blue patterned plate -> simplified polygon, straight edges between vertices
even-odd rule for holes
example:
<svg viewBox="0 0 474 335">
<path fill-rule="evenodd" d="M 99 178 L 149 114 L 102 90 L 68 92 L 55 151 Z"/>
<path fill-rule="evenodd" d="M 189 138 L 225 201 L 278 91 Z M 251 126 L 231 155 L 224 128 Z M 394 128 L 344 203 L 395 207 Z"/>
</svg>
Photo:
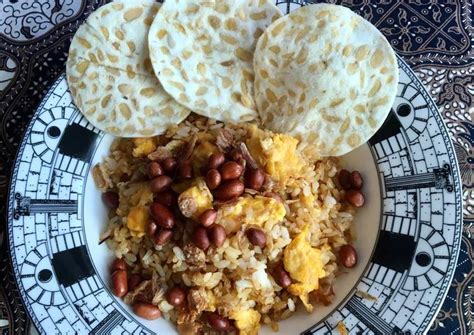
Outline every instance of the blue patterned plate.
<svg viewBox="0 0 474 335">
<path fill-rule="evenodd" d="M 400 58 L 400 79 L 396 101 L 384 125 L 363 147 L 344 157 L 343 164 L 363 172 L 366 180 L 367 205 L 358 214 L 355 221 L 356 246 L 360 260 L 358 266 L 338 279 L 335 287 L 336 299 L 329 307 L 318 307 L 313 315 L 300 312 L 280 324 L 280 334 L 321 334 L 335 331 L 341 322 L 351 334 L 393 334 L 425 332 L 436 315 L 449 288 L 459 251 L 462 222 L 461 184 L 453 146 L 435 105 L 420 81 Z M 175 333 L 174 328 L 164 320 L 149 322 L 135 317 L 128 307 L 112 295 L 108 288 L 109 275 L 106 267 L 114 255 L 103 245 L 98 245 L 99 235 L 105 224 L 106 212 L 90 174 L 90 168 L 107 154 L 112 138 L 88 124 L 73 104 L 63 74 L 54 84 L 34 115 L 21 144 L 13 172 L 8 202 L 8 234 L 13 267 L 23 301 L 34 323 L 42 333 L 85 333 L 104 334 Z M 271 333 L 265 328 L 262 333 Z"/>
</svg>

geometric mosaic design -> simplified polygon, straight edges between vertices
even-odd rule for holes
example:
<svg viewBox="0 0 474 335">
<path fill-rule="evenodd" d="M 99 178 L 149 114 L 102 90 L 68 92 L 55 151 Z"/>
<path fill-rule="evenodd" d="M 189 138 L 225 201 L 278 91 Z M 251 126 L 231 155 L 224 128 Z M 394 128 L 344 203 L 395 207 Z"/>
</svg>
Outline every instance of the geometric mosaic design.
<svg viewBox="0 0 474 335">
<path fill-rule="evenodd" d="M 320 334 L 335 332 L 338 323 L 342 321 L 350 333 L 377 334 L 419 333 L 426 330 L 439 309 L 452 278 L 460 245 L 461 225 L 461 194 L 459 174 L 451 142 L 434 103 L 413 73 L 404 62 L 400 61 L 400 80 L 397 98 L 386 123 L 368 143 L 379 173 L 383 207 L 378 240 L 372 260 L 357 286 L 342 305 L 327 318 L 304 332 L 306 334 Z M 88 124 L 73 105 L 64 76 L 56 81 L 38 109 L 29 126 L 14 167 L 14 175 L 8 201 L 8 234 L 15 275 L 19 283 L 21 296 L 36 326 L 43 332 L 117 334 L 149 332 L 117 304 L 92 267 L 85 243 L 81 198 L 95 147 L 100 143 L 103 133 Z M 77 135 L 81 137 L 87 145 L 75 147 Z M 359 293 L 366 292 L 373 299 Z"/>
<path fill-rule="evenodd" d="M 15 181 L 10 192 L 9 234 L 14 270 L 20 285 L 20 292 L 30 315 L 38 328 L 47 332 L 74 333 L 117 334 L 149 332 L 140 325 L 126 312 L 119 307 L 109 291 L 104 286 L 93 268 L 85 243 L 85 235 L 82 219 L 83 215 L 80 204 L 93 153 L 103 134 L 85 120 L 72 103 L 65 78 L 61 76 L 53 86 L 32 121 L 15 166 Z M 79 135 L 81 139 L 81 147 L 77 146 Z"/>
</svg>

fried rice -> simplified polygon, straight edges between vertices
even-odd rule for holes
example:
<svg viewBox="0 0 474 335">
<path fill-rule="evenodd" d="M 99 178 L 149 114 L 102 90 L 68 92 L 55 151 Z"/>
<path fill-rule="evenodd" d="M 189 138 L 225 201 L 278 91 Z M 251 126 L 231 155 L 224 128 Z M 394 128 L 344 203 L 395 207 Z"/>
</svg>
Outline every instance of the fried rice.
<svg viewBox="0 0 474 335">
<path fill-rule="evenodd" d="M 351 229 L 355 208 L 344 201 L 344 191 L 339 185 L 336 177 L 340 169 L 337 159 L 329 158 L 315 159 L 296 149 L 306 163 L 298 176 L 290 176 L 283 184 L 267 179 L 262 192 L 246 189 L 242 197 L 253 197 L 256 193 L 275 192 L 282 196 L 285 213 L 283 220 L 276 224 L 262 226 L 268 239 L 265 249 L 252 245 L 245 236 L 245 228 L 262 213 L 246 212 L 245 223 L 235 232 L 228 234 L 223 245 L 219 247 L 213 246 L 204 251 L 194 245 L 190 236 L 198 223 L 185 218 L 175 226 L 172 240 L 163 246 L 156 246 L 150 237 L 132 230 L 127 225 L 128 215 L 132 207 L 138 204 L 148 206 L 154 197 L 142 194 L 149 180 L 145 171 L 150 160 L 158 160 L 169 154 L 178 155 L 184 144 L 194 139 L 196 145 L 204 141 L 215 144 L 221 151 L 229 151 L 234 144 L 246 141 L 249 137 L 249 126 L 245 124 L 226 124 L 192 114 L 188 119 L 170 129 L 163 135 L 154 138 L 153 152 L 147 154 L 146 140 L 119 138 L 112 144 L 109 155 L 92 170 L 96 184 L 103 192 L 110 191 L 117 192 L 119 196 L 119 207 L 109 211 L 109 218 L 101 237 L 117 258 L 125 260 L 131 274 L 138 274 L 142 279 L 141 283 L 124 297 L 125 302 L 132 304 L 137 301 L 145 301 L 159 307 L 164 317 L 176 324 L 179 332 L 183 334 L 212 333 L 204 317 L 207 312 L 216 312 L 225 318 L 234 319 L 236 311 L 251 310 L 258 312 L 260 316 L 258 323 L 270 325 L 274 330 L 278 330 L 278 322 L 291 316 L 301 303 L 299 298 L 277 284 L 271 274 L 272 266 L 283 260 L 284 249 L 309 224 L 311 247 L 319 248 L 325 276 L 319 280 L 319 288 L 309 294 L 310 304 L 329 304 L 334 295 L 332 287 L 338 273 L 338 251 L 340 247 L 351 243 Z M 166 290 L 178 285 L 187 291 L 187 304 L 181 308 L 176 308 L 166 301 Z M 236 327 L 241 334 L 252 334 Z M 254 335 L 259 327 L 254 327 Z"/>
</svg>

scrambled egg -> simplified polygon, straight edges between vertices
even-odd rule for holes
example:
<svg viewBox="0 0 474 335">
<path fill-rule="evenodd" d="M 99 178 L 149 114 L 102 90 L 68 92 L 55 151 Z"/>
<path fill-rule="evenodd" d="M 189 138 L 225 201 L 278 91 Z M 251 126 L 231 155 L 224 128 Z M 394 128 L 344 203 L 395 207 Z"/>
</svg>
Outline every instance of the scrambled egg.
<svg viewBox="0 0 474 335">
<path fill-rule="evenodd" d="M 225 227 L 227 233 L 236 232 L 239 230 L 242 224 L 251 224 L 260 226 L 263 228 L 270 230 L 273 225 L 283 220 L 286 213 L 284 205 L 272 198 L 260 196 L 256 196 L 253 198 L 249 197 L 241 198 L 235 203 L 229 204 L 221 207 L 218 212 L 217 222 Z"/>
<path fill-rule="evenodd" d="M 121 199 L 120 203 L 129 203 L 131 207 L 128 213 L 127 220 L 127 226 L 130 230 L 132 236 L 140 237 L 145 234 L 145 228 L 149 221 L 149 206 L 153 199 L 153 192 L 151 191 L 149 183 L 145 182 L 146 183 L 131 184 L 130 187 L 139 187 L 139 190 L 133 194 L 129 197 L 128 201 L 123 201 Z M 125 195 L 121 194 L 121 198 Z"/>
<path fill-rule="evenodd" d="M 134 138 L 133 141 L 135 148 L 133 149 L 133 153 L 132 153 L 134 157 L 144 157 L 156 150 L 157 147 L 155 142 L 153 138 Z"/>
<path fill-rule="evenodd" d="M 287 182 L 290 177 L 296 177 L 300 175 L 306 163 L 296 151 L 298 140 L 288 135 L 282 134 L 274 134 L 270 136 L 253 125 L 250 128 L 250 137 L 247 141 L 248 148 L 251 154 L 273 179 L 283 184 Z"/>
<path fill-rule="evenodd" d="M 230 317 L 235 320 L 235 325 L 239 330 L 239 335 L 257 335 L 260 328 L 260 321 L 261 317 L 260 313 L 252 309 L 246 310 L 238 310 L 231 312 Z"/>
<path fill-rule="evenodd" d="M 197 220 L 197 219 L 204 211 L 213 207 L 212 205 L 213 197 L 205 182 L 204 178 L 197 178 L 192 182 L 192 186 L 187 189 L 180 194 L 178 199 L 178 203 L 182 204 L 186 201 L 192 202 L 195 204 L 191 206 L 187 206 L 187 211 L 183 215 L 190 217 Z M 180 204 L 180 209 L 183 211 Z"/>
<path fill-rule="evenodd" d="M 308 295 L 310 292 L 319 288 L 319 279 L 326 275 L 323 266 L 322 255 L 321 250 L 312 247 L 308 241 L 310 233 L 310 225 L 306 225 L 303 229 L 284 250 L 284 266 L 293 280 L 297 281 L 297 283 L 292 284 L 287 288 L 291 294 L 299 296 L 308 312 L 312 312 L 313 306 L 308 301 Z"/>
<path fill-rule="evenodd" d="M 127 217 L 127 226 L 130 230 L 132 236 L 142 237 L 145 233 L 145 228 L 149 220 L 149 211 L 148 207 L 138 205 L 132 208 L 129 213 Z"/>
</svg>

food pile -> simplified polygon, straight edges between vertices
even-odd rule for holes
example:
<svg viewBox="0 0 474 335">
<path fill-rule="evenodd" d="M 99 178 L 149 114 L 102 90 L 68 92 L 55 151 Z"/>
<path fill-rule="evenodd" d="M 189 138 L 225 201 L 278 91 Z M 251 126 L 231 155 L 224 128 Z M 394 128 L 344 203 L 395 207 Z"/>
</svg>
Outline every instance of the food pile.
<svg viewBox="0 0 474 335">
<path fill-rule="evenodd" d="M 257 334 L 261 322 L 278 329 L 277 322 L 290 316 L 300 302 L 309 313 L 315 303 L 329 304 L 334 295 L 332 286 L 339 267 L 352 268 L 357 262 L 356 250 L 351 246 L 351 226 L 355 208 L 364 205 L 364 196 L 361 190 L 363 182 L 360 172 L 339 170 L 336 159 L 323 159 L 311 164 L 297 146 L 298 141 L 290 136 L 262 130 L 253 125 L 230 126 L 204 117 L 190 116 L 185 122 L 171 129 L 164 135 L 143 139 L 118 139 L 111 148 L 111 155 L 93 169 L 97 185 L 104 191 L 104 199 L 110 208 L 110 220 L 102 237 L 118 258 L 111 269 L 113 293 L 134 307 L 135 314 L 151 320 L 163 314 L 177 324 L 179 333 L 192 334 L 238 330 L 240 334 Z"/>
<path fill-rule="evenodd" d="M 67 79 L 75 104 L 93 125 L 117 137 L 104 160 L 92 169 L 95 182 L 104 193 L 104 200 L 109 207 L 109 219 L 102 238 L 117 257 L 110 268 L 113 293 L 132 306 L 136 314 L 147 319 L 165 318 L 174 322 L 181 334 L 228 332 L 247 335 L 257 334 L 261 324 L 267 324 L 277 331 L 277 322 L 290 316 L 299 305 L 310 313 L 316 303 L 329 304 L 335 293 L 332 288 L 341 267 L 352 268 L 357 264 L 357 253 L 352 246 L 351 229 L 355 208 L 364 205 L 362 174 L 340 169 L 336 158 L 364 144 L 382 124 L 394 100 L 398 79 L 395 54 L 386 40 L 372 25 L 344 7 L 331 5 L 314 5 L 303 7 L 285 16 L 268 0 L 166 0 L 162 5 L 151 0 L 113 1 L 96 10 L 79 29 L 72 42 L 67 63 Z"/>
</svg>

